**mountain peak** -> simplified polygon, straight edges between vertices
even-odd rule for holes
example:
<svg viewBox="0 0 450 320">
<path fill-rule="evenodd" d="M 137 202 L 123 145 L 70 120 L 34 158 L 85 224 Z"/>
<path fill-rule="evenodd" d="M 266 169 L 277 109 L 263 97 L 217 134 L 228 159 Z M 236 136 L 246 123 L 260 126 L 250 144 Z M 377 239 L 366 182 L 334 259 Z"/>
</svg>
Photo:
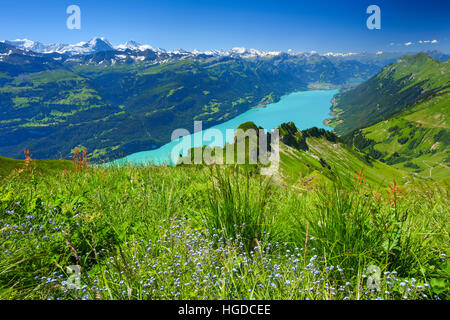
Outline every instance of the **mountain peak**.
<svg viewBox="0 0 450 320">
<path fill-rule="evenodd" d="M 29 50 L 37 52 L 42 53 L 43 50 L 45 46 L 42 43 L 33 41 L 25 38 L 23 39 L 17 39 L 9 41 L 8 40 L 2 41 L 5 43 L 25 50 Z"/>
<path fill-rule="evenodd" d="M 129 40 L 131 41 L 128 41 L 123 44 L 121 44 L 116 47 L 115 48 L 119 50 L 128 50 L 126 49 L 133 50 L 137 50 L 142 51 L 149 50 L 153 50 L 153 47 L 152 47 L 148 45 L 143 45 L 133 40 Z"/>
<path fill-rule="evenodd" d="M 79 54 L 90 54 L 103 51 L 107 51 L 114 50 L 114 48 L 111 44 L 106 38 L 100 37 L 96 37 L 87 42 L 81 42 L 77 44 L 73 45 L 63 44 L 44 44 L 27 39 L 18 39 L 10 41 L 6 40 L 3 42 L 5 43 L 22 49 L 44 54 L 54 53 L 74 55 Z"/>
<path fill-rule="evenodd" d="M 400 58 L 399 62 L 405 62 L 409 64 L 418 64 L 420 65 L 432 60 L 434 59 L 427 53 L 423 52 L 420 52 L 415 54 L 402 57 L 403 58 Z"/>
<path fill-rule="evenodd" d="M 114 49 L 110 42 L 106 39 L 102 37 L 98 37 L 94 38 L 85 46 L 95 52 L 106 51 L 114 50 Z"/>
</svg>

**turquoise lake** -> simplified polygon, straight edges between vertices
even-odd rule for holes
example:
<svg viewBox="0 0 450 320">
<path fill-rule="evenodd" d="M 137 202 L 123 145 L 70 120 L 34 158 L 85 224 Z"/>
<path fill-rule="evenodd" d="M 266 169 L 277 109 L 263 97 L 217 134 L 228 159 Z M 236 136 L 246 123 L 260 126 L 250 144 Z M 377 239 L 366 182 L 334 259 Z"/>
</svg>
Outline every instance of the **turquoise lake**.
<svg viewBox="0 0 450 320">
<path fill-rule="evenodd" d="M 285 122 L 294 122 L 297 127 L 302 130 L 313 127 L 326 128 L 330 129 L 323 124 L 324 120 L 329 117 L 332 97 L 339 92 L 337 90 L 315 90 L 311 91 L 295 92 L 284 96 L 276 103 L 269 104 L 264 108 L 259 108 L 251 109 L 230 120 L 202 131 L 197 132 L 166 144 L 157 149 L 135 153 L 114 162 L 122 165 L 122 163 L 143 164 L 152 163 L 156 165 L 167 164 L 173 165 L 178 158 L 177 154 L 186 154 L 181 150 L 182 146 L 186 150 L 191 147 L 198 147 L 203 145 L 218 146 L 224 146 L 225 142 L 232 142 L 233 138 L 233 132 L 240 124 L 251 121 L 269 131 L 274 129 L 281 124 Z M 218 141 L 205 139 L 209 134 L 213 134 L 212 128 L 218 130 L 222 133 L 223 138 Z M 174 162 L 171 156 L 173 150 L 178 150 L 173 154 Z"/>
</svg>

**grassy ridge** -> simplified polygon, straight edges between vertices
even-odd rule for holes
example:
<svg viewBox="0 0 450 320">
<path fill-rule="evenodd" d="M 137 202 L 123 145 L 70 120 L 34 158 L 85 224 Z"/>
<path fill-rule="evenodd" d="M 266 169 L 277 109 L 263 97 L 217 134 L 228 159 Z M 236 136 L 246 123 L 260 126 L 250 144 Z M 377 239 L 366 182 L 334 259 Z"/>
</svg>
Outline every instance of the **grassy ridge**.
<svg viewBox="0 0 450 320">
<path fill-rule="evenodd" d="M 404 171 L 393 168 L 381 162 L 366 157 L 366 154 L 360 154 L 351 150 L 340 144 L 333 143 L 323 139 L 317 138 L 307 138 L 309 149 L 307 153 L 283 146 L 281 156 L 281 171 L 285 181 L 294 184 L 299 184 L 316 179 L 324 179 L 330 181 L 334 181 L 337 176 L 350 182 L 354 177 L 356 172 L 362 169 L 368 182 L 374 186 L 385 186 L 395 179 L 402 184 L 414 179 Z"/>
<path fill-rule="evenodd" d="M 450 126 L 448 122 L 449 115 L 450 92 L 447 88 L 436 97 L 417 104 L 396 115 L 369 127 L 354 132 L 346 138 L 347 142 L 361 151 L 396 168 L 404 170 L 426 179 L 450 179 L 450 152 L 449 148 L 450 142 Z"/>
</svg>

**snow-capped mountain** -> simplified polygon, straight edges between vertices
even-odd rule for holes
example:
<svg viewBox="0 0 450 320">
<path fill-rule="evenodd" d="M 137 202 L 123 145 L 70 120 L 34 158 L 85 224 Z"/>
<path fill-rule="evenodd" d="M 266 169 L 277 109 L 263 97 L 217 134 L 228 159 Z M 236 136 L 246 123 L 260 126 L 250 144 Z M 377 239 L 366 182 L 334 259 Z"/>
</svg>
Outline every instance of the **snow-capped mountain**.
<svg viewBox="0 0 450 320">
<path fill-rule="evenodd" d="M 321 56 L 330 60 L 354 61 L 363 62 L 371 62 L 378 65 L 395 62 L 401 56 L 408 53 L 394 52 L 360 53 L 348 52 L 350 53 L 329 52 L 321 55 L 315 51 L 307 52 L 295 52 L 289 49 L 287 52 L 277 51 L 265 51 L 240 47 L 236 47 L 228 50 L 214 50 L 204 51 L 194 50 L 190 52 L 182 49 L 178 49 L 169 51 L 133 41 L 128 41 L 122 44 L 114 46 L 106 39 L 102 37 L 97 37 L 87 42 L 82 42 L 75 44 L 45 44 L 26 39 L 6 40 L 0 42 L 5 45 L 9 45 L 20 50 L 24 50 L 29 55 L 49 55 L 49 58 L 59 62 L 70 62 L 84 64 L 102 64 L 129 63 L 146 61 L 153 63 L 161 63 L 174 60 L 185 59 L 220 58 L 224 57 L 231 58 L 254 59 L 268 59 L 277 57 L 296 58 L 302 58 L 307 59 L 314 56 Z M 2 59 L 15 51 L 10 48 L 2 54 Z M 443 55 L 433 54 L 439 59 L 445 59 L 449 55 Z"/>
<path fill-rule="evenodd" d="M 358 53 L 348 52 L 350 53 L 339 53 L 329 52 L 325 54 L 324 55 L 324 56 L 328 56 L 329 58 L 329 56 L 338 57 L 348 57 L 356 55 L 358 55 Z"/>
<path fill-rule="evenodd" d="M 121 51 L 129 50 L 136 51 L 143 51 L 150 50 L 154 51 L 165 52 L 165 50 L 157 48 L 156 49 L 149 45 L 143 45 L 135 41 L 127 41 L 126 43 L 116 46 L 115 49 Z"/>
<path fill-rule="evenodd" d="M 236 47 L 229 50 L 222 50 L 217 53 L 219 55 L 223 56 L 236 57 L 249 58 L 266 57 L 270 57 L 279 55 L 283 52 L 279 51 L 264 51 L 253 49 L 249 49 L 241 47 Z"/>
<path fill-rule="evenodd" d="M 76 45 L 72 46 L 68 46 L 69 50 L 73 52 L 77 52 L 81 54 L 88 54 L 105 51 L 110 51 L 114 50 L 114 48 L 110 42 L 104 38 L 95 38 L 91 40 L 92 41 L 79 43 Z"/>
<path fill-rule="evenodd" d="M 268 52 L 254 49 L 250 49 L 238 47 L 230 50 L 219 50 L 201 51 L 195 50 L 191 52 L 182 49 L 178 49 L 170 51 L 158 48 L 155 48 L 149 45 L 141 44 L 135 41 L 128 41 L 115 47 L 106 39 L 101 37 L 97 37 L 88 42 L 81 42 L 77 44 L 45 44 L 26 39 L 6 40 L 1 42 L 23 49 L 43 54 L 49 54 L 54 53 L 70 55 L 86 55 L 99 52 L 114 51 L 128 51 L 126 50 L 142 52 L 149 50 L 158 53 L 164 53 L 176 55 L 187 56 L 193 55 L 194 56 L 204 55 L 213 56 L 238 57 L 246 58 L 267 57 L 275 56 L 283 53 L 278 51 Z"/>
<path fill-rule="evenodd" d="M 8 40 L 3 41 L 4 43 L 15 46 L 22 49 L 44 54 L 56 53 L 63 54 L 73 55 L 86 54 L 90 54 L 98 52 L 115 50 L 109 41 L 104 38 L 95 38 L 88 42 L 81 42 L 77 44 L 73 45 L 63 44 L 44 44 L 30 40 L 26 39 L 18 39 L 10 41 Z"/>
<path fill-rule="evenodd" d="M 42 53 L 48 49 L 46 48 L 52 45 L 47 46 L 39 42 L 35 42 L 27 39 L 18 39 L 10 41 L 7 40 L 2 42 L 22 49 Z"/>
</svg>

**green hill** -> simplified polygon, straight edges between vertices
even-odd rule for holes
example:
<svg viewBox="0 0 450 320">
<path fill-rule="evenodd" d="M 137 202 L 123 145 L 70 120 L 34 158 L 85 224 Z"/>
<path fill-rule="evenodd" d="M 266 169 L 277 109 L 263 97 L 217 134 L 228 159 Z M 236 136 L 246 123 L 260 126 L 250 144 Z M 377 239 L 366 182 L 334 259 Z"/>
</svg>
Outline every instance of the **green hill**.
<svg viewBox="0 0 450 320">
<path fill-rule="evenodd" d="M 349 139 L 358 149 L 369 153 L 374 157 L 394 167 L 409 171 L 424 178 L 440 179 L 450 177 L 450 128 L 446 120 L 448 116 L 450 99 L 442 99 L 442 105 L 438 99 L 430 100 L 398 115 L 352 134 Z"/>
<path fill-rule="evenodd" d="M 36 170 L 41 173 L 46 174 L 50 173 L 54 171 L 61 171 L 65 169 L 69 170 L 73 170 L 73 165 L 71 161 L 63 160 L 36 160 Z M 13 159 L 0 156 L 0 180 L 8 176 L 13 170 L 18 169 L 23 169 L 25 161 L 21 160 Z"/>
<path fill-rule="evenodd" d="M 322 129 L 313 128 L 306 130 L 294 132 L 298 136 L 302 136 L 305 142 L 302 147 L 291 146 L 281 143 L 280 164 L 280 175 L 287 184 L 296 186 L 301 188 L 310 184 L 316 185 L 315 180 L 336 181 L 337 177 L 343 184 L 353 184 L 356 178 L 357 173 L 361 171 L 364 175 L 365 181 L 373 186 L 385 186 L 394 179 L 400 183 L 406 183 L 414 180 L 411 175 L 401 170 L 396 169 L 379 161 L 373 159 L 366 154 L 354 150 L 343 143 L 340 138 L 327 131 Z M 295 126 L 291 124 L 292 127 L 296 130 Z"/>
<path fill-rule="evenodd" d="M 406 56 L 400 59 L 394 64 L 387 66 L 378 74 L 356 88 L 345 92 L 337 96 L 333 104 L 333 110 L 335 117 L 330 123 L 338 134 L 345 135 L 356 129 L 364 128 L 386 119 L 406 109 L 416 111 L 427 106 L 432 106 L 434 110 L 422 111 L 427 114 L 416 114 L 413 118 L 424 115 L 428 117 L 428 125 L 441 125 L 447 120 L 429 118 L 430 114 L 437 115 L 433 112 L 443 113 L 441 109 L 445 106 L 450 88 L 450 60 L 442 62 L 433 59 L 423 52 L 412 56 Z"/>
<path fill-rule="evenodd" d="M 436 61 L 424 54 L 401 58 L 397 63 L 385 68 L 376 76 L 357 88 L 344 93 L 337 97 L 333 108 L 338 114 L 334 121 L 336 133 L 346 134 L 344 141 L 358 150 L 367 153 L 372 157 L 396 168 L 404 170 L 426 179 L 444 179 L 450 177 L 450 153 L 449 149 L 450 137 L 450 60 L 443 62 Z"/>
</svg>

